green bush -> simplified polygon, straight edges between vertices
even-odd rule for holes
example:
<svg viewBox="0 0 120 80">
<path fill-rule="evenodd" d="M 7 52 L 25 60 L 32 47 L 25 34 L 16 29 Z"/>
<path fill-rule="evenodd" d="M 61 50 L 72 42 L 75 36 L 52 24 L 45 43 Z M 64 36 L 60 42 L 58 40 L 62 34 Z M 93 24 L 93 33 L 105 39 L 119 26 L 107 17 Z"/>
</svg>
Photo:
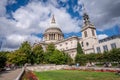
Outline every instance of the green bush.
<svg viewBox="0 0 120 80">
<path fill-rule="evenodd" d="M 88 62 L 115 62 L 120 63 L 120 48 L 118 49 L 114 49 L 110 51 L 102 53 L 96 53 L 98 54 L 93 53 L 89 54 L 77 54 L 75 58 L 75 62 L 77 63 L 81 63 L 79 64 L 84 65 Z M 98 63 L 98 65 L 99 65 L 99 64 Z M 100 65 L 101 65 L 101 64 L 100 63 Z"/>
</svg>

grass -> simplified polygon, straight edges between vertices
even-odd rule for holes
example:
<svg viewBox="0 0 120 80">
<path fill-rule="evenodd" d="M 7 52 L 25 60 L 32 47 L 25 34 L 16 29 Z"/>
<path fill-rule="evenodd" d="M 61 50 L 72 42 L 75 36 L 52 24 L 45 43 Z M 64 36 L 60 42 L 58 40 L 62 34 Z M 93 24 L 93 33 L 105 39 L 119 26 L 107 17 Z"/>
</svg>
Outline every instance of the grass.
<svg viewBox="0 0 120 80">
<path fill-rule="evenodd" d="M 51 71 L 39 72 L 35 72 L 36 76 L 40 79 L 38 80 L 120 80 L 120 76 L 119 75 L 115 75 L 115 73 L 105 72 L 92 72 L 84 71 L 70 70 L 60 70 L 56 71 Z"/>
</svg>

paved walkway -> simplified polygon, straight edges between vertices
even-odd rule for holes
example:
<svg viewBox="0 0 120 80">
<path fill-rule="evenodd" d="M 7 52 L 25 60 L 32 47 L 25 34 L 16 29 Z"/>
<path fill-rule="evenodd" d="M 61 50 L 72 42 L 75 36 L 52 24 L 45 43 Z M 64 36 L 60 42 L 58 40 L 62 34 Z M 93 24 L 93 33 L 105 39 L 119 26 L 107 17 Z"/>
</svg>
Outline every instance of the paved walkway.
<svg viewBox="0 0 120 80">
<path fill-rule="evenodd" d="M 22 69 L 15 69 L 17 70 L 6 71 L 0 72 L 0 80 L 15 80 L 20 73 Z"/>
</svg>

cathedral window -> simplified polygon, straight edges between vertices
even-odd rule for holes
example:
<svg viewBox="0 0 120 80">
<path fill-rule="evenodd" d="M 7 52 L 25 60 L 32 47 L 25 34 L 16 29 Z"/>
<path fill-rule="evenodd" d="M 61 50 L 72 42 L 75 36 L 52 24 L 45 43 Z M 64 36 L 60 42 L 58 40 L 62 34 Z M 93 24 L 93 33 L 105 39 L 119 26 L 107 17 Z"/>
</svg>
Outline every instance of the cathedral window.
<svg viewBox="0 0 120 80">
<path fill-rule="evenodd" d="M 101 51 L 100 47 L 95 48 L 97 49 L 97 53 L 101 53 Z"/>
<path fill-rule="evenodd" d="M 92 35 L 95 36 L 94 30 L 92 28 Z"/>
<path fill-rule="evenodd" d="M 62 46 L 62 44 L 59 45 Z"/>
<path fill-rule="evenodd" d="M 68 47 L 65 48 L 68 49 Z"/>
<path fill-rule="evenodd" d="M 81 42 L 81 46 L 84 47 L 83 42 Z"/>
<path fill-rule="evenodd" d="M 89 36 L 87 35 L 87 31 L 84 32 L 85 37 Z"/>
<path fill-rule="evenodd" d="M 108 51 L 108 49 L 107 45 L 104 45 L 103 47 L 104 51 Z"/>
<path fill-rule="evenodd" d="M 89 46 L 89 43 L 87 41 L 86 45 Z"/>
<path fill-rule="evenodd" d="M 111 46 L 112 49 L 116 48 L 116 44 L 114 43 L 112 43 Z"/>
<path fill-rule="evenodd" d="M 69 43 L 66 42 L 65 44 L 67 45 Z"/>
</svg>

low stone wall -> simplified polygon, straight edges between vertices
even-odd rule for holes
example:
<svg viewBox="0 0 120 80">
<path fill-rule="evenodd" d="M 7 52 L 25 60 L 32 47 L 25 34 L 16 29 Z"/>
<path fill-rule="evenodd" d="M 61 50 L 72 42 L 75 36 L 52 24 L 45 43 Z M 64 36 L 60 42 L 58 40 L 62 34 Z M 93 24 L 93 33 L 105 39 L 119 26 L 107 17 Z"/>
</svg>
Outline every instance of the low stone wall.
<svg viewBox="0 0 120 80">
<path fill-rule="evenodd" d="M 21 80 L 23 75 L 25 72 L 25 67 L 23 67 L 20 73 L 15 80 Z"/>
<path fill-rule="evenodd" d="M 27 66 L 26 69 L 33 71 L 43 71 L 56 70 L 64 69 L 65 68 L 70 66 L 67 65 L 38 65 L 34 66 Z"/>
<path fill-rule="evenodd" d="M 26 69 L 33 71 L 44 71 L 57 70 L 62 70 L 60 69 L 67 70 L 85 70 L 92 71 L 96 71 L 107 72 L 105 71 L 110 72 L 115 72 L 120 71 L 120 68 L 112 68 L 98 67 L 83 67 L 85 66 L 81 67 L 72 66 L 64 65 L 37 65 L 35 66 L 27 66 Z"/>
</svg>

